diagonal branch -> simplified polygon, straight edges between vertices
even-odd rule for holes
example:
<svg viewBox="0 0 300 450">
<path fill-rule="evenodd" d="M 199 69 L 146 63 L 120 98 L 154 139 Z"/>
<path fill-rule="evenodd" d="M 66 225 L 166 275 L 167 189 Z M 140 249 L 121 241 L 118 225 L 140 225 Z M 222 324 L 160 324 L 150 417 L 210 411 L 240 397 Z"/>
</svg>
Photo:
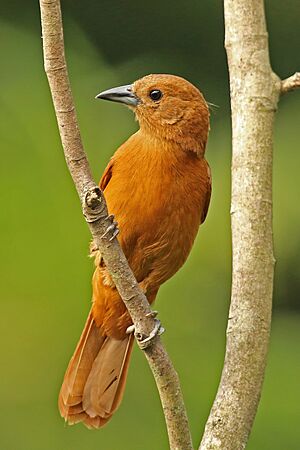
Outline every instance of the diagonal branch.
<svg viewBox="0 0 300 450">
<path fill-rule="evenodd" d="M 59 0 L 40 0 L 41 16 L 45 70 L 48 78 L 62 143 L 67 164 L 82 204 L 83 212 L 95 242 L 98 247 L 116 286 L 130 314 L 135 326 L 137 341 L 144 352 L 154 376 L 160 395 L 168 431 L 170 446 L 172 450 L 179 449 L 192 450 L 191 438 L 178 376 L 167 353 L 162 344 L 159 336 L 149 340 L 147 348 L 140 342 L 148 338 L 157 325 L 153 316 L 147 299 L 140 288 L 132 272 L 117 240 L 109 241 L 109 235 L 103 236 L 110 223 L 105 200 L 103 194 L 92 178 L 88 162 L 83 148 L 67 72 L 64 50 L 63 34 L 60 4 Z"/>
</svg>

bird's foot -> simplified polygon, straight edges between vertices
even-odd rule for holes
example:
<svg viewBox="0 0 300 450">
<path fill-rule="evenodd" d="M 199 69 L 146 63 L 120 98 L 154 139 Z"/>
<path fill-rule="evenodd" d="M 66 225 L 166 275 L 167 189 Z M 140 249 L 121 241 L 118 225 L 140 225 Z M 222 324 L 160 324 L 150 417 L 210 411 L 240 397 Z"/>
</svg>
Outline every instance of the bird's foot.
<svg viewBox="0 0 300 450">
<path fill-rule="evenodd" d="M 106 230 L 101 237 L 102 238 L 103 238 L 108 234 L 109 234 L 111 231 L 112 235 L 109 239 L 110 243 L 119 233 L 118 222 L 114 221 L 114 216 L 115 215 L 111 214 L 106 218 L 109 219 L 111 221 L 111 225 L 108 226 Z"/>
<path fill-rule="evenodd" d="M 132 325 L 128 326 L 126 330 L 126 334 L 130 334 L 134 332 L 135 330 L 135 325 Z"/>
<path fill-rule="evenodd" d="M 136 332 L 135 326 L 133 325 L 129 326 L 126 331 L 127 334 L 130 334 L 134 332 L 140 348 L 144 350 L 145 349 L 151 345 L 153 341 L 156 337 L 161 335 L 165 330 L 162 326 L 160 320 L 156 319 L 155 317 L 157 316 L 158 312 L 156 311 L 152 311 L 145 316 L 154 318 L 155 324 L 153 329 L 148 336 L 146 336 L 140 332 Z"/>
<path fill-rule="evenodd" d="M 138 341 L 139 345 L 140 348 L 144 350 L 145 349 L 151 345 L 153 341 L 156 337 L 161 335 L 165 330 L 162 326 L 160 320 L 155 318 L 155 325 L 152 331 L 150 332 L 149 336 L 145 336 L 140 333 L 136 333 L 136 337 Z"/>
</svg>

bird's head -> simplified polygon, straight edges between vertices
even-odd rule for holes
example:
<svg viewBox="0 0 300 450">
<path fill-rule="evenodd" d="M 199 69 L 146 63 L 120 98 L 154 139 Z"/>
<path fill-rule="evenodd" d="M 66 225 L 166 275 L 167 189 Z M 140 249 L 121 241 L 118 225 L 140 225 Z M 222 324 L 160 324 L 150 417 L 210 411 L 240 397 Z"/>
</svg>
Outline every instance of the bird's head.
<svg viewBox="0 0 300 450">
<path fill-rule="evenodd" d="M 143 77 L 132 84 L 107 90 L 99 94 L 96 98 L 104 99 L 123 103 L 133 109 L 138 120 L 142 131 L 148 134 L 151 138 L 158 139 L 164 139 L 181 146 L 184 150 L 196 152 L 200 157 L 204 154 L 209 128 L 209 112 L 208 107 L 203 96 L 197 88 L 186 80 L 178 76 L 161 74 L 155 74 Z"/>
</svg>

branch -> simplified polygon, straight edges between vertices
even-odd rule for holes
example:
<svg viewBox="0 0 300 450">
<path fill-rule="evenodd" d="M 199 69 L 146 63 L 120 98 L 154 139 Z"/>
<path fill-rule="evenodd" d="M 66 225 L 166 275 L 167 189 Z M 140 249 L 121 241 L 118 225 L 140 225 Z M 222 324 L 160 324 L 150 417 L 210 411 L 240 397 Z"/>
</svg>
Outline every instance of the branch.
<svg viewBox="0 0 300 450">
<path fill-rule="evenodd" d="M 84 215 L 90 229 L 94 241 L 98 247 L 115 284 L 132 318 L 136 331 L 135 335 L 140 346 L 144 352 L 154 376 L 159 392 L 166 421 L 171 449 L 179 449 L 192 450 L 192 446 L 187 417 L 184 405 L 178 376 L 158 336 L 149 340 L 146 348 L 141 341 L 147 340 L 157 325 L 150 308 L 148 301 L 139 286 L 132 272 L 117 240 L 109 241 L 109 235 L 103 236 L 110 223 L 105 200 L 103 194 L 92 178 L 88 162 L 83 148 L 67 72 L 64 50 L 63 34 L 60 4 L 59 0 L 40 0 L 41 16 L 45 70 L 48 78 L 62 143 L 67 164 L 81 201 Z"/>
<path fill-rule="evenodd" d="M 281 85 L 281 94 L 285 94 L 286 93 L 294 90 L 298 88 L 300 88 L 300 72 L 296 72 L 295 74 L 284 80 L 282 80 Z"/>
<path fill-rule="evenodd" d="M 282 84 L 270 67 L 268 47 L 268 38 L 265 21 L 263 0 L 225 0 L 225 43 L 228 59 L 230 83 L 232 118 L 232 195 L 231 212 L 233 265 L 231 302 L 228 322 L 225 361 L 219 388 L 207 424 L 199 450 L 220 449 L 240 450 L 245 448 L 257 409 L 262 389 L 270 332 L 274 265 L 272 234 L 272 145 L 273 123 Z"/>
</svg>

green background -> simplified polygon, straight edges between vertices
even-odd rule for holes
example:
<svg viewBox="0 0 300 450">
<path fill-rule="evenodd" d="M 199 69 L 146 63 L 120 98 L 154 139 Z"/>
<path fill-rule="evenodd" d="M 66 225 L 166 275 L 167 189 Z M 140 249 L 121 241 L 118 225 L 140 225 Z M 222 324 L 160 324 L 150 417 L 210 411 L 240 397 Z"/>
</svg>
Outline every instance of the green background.
<svg viewBox="0 0 300 450">
<path fill-rule="evenodd" d="M 64 161 L 42 60 L 38 2 L 30 4 L 15 0 L 2 7 L 0 23 L 1 79 L 0 96 L 1 161 L 0 165 L 1 237 L 1 315 L 0 450 L 76 450 L 83 449 L 120 450 L 163 450 L 168 448 L 164 422 L 152 376 L 142 354 L 136 348 L 133 355 L 124 401 L 113 419 L 103 430 L 91 431 L 80 425 L 66 427 L 57 410 L 57 396 L 66 365 L 77 342 L 90 306 L 92 263 L 87 256 L 90 236 L 81 214 L 80 206 Z M 230 293 L 231 257 L 230 234 L 230 121 L 226 57 L 223 47 L 224 36 L 222 2 L 209 0 L 201 1 L 91 1 L 84 2 L 65 0 L 63 6 L 67 60 L 83 138 L 95 178 L 99 179 L 112 153 L 137 127 L 131 112 L 119 105 L 94 100 L 95 95 L 106 88 L 128 83 L 147 73 L 173 73 L 184 76 L 201 88 L 208 101 L 219 105 L 212 110 L 210 139 L 207 154 L 213 172 L 213 195 L 208 217 L 200 232 L 189 259 L 182 270 L 160 290 L 156 306 L 166 330 L 163 340 L 179 373 L 190 420 L 194 442 L 198 445 L 218 384 L 224 356 L 226 322 Z M 274 315 L 267 371 L 260 406 L 248 446 L 250 450 L 296 450 L 300 448 L 300 310 L 299 306 L 300 218 L 299 190 L 300 146 L 300 92 L 287 95 L 281 100 L 275 126 L 274 167 L 274 233 L 276 264 Z M 300 23 L 300 0 L 269 1 L 266 6 L 273 69 L 283 78 L 300 69 L 299 35 Z"/>
</svg>

